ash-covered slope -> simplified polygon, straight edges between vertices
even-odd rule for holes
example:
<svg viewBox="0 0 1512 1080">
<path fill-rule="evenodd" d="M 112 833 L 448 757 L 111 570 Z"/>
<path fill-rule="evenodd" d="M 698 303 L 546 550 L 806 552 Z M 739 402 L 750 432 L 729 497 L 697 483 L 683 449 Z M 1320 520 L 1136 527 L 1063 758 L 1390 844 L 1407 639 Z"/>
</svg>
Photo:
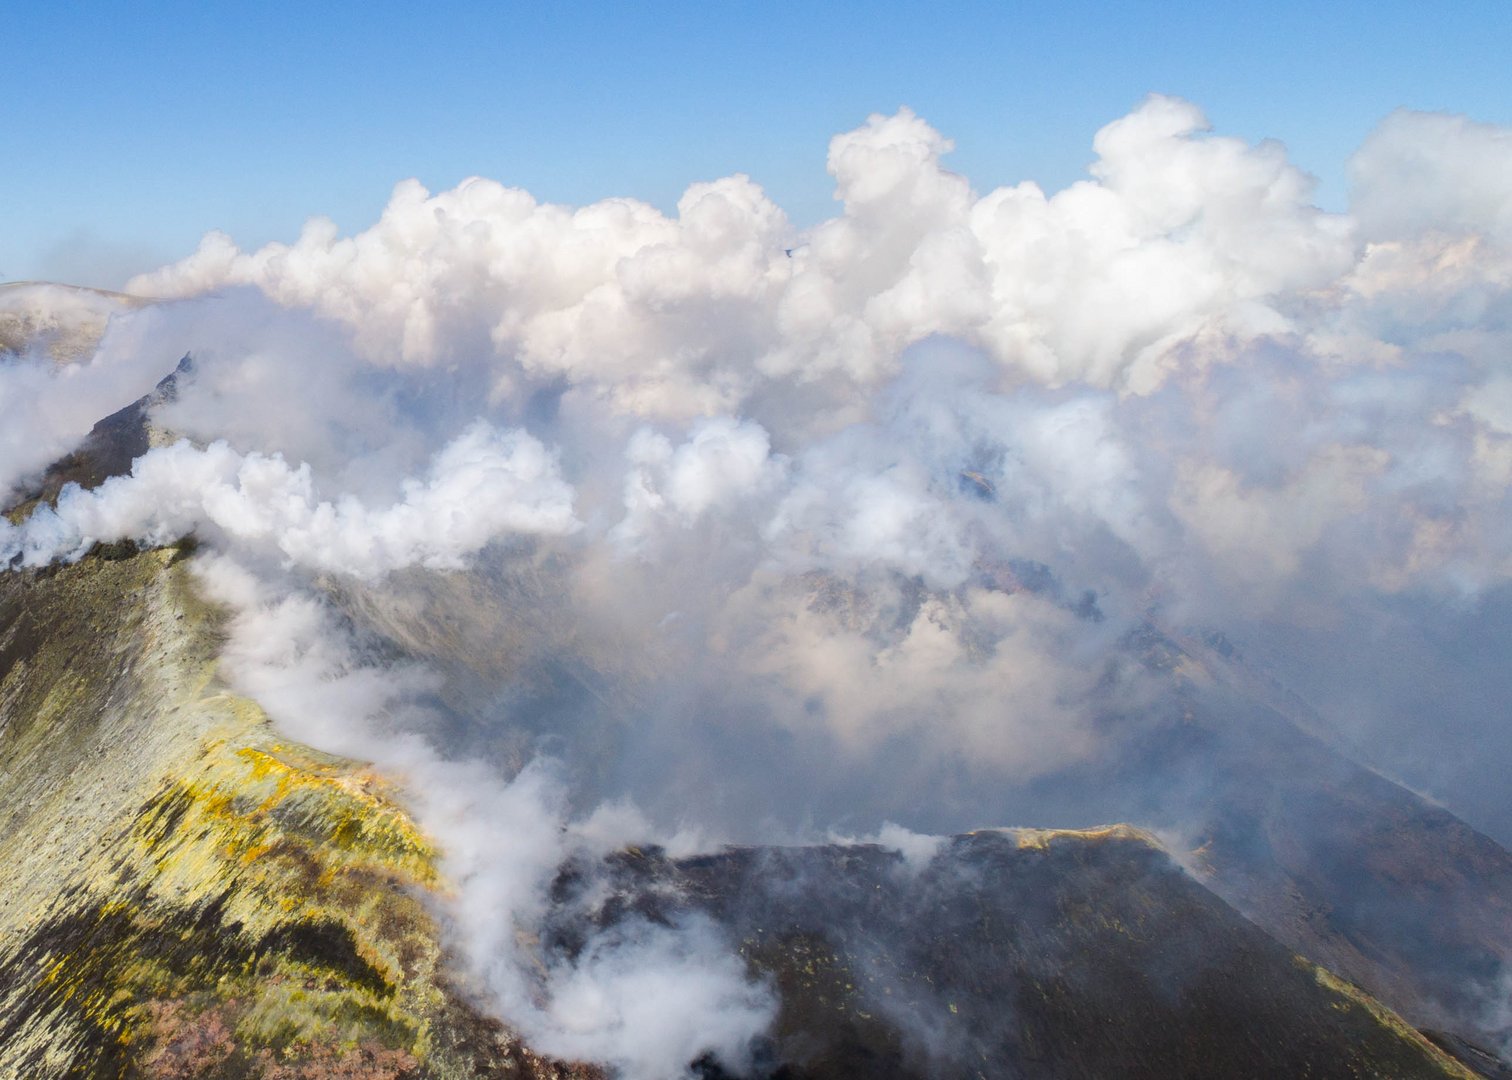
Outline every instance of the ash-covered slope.
<svg viewBox="0 0 1512 1080">
<path fill-rule="evenodd" d="M 1309 729 L 1315 722 L 1304 706 L 1255 673 L 1225 641 L 1183 640 L 1151 629 L 1137 645 L 1147 660 L 1170 673 L 1174 690 L 1161 721 L 1139 731 L 1116 763 L 1078 778 L 1088 806 L 1168 830 L 1190 869 L 1220 895 L 1290 947 L 1359 983 L 1421 1027 L 1445 1030 L 1481 1046 L 1496 1046 L 1507 1037 L 1499 1010 L 1512 968 L 1512 854 L 1449 812 L 1349 758 Z"/>
<path fill-rule="evenodd" d="M 1087 832 L 985 831 L 944 841 L 937 854 L 909 859 L 875 845 L 739 850 L 675 862 L 656 852 L 633 851 L 615 860 L 611 892 L 592 891 L 587 917 L 609 927 L 641 919 L 674 922 L 701 914 L 733 933 L 750 963 L 780 988 L 782 1008 L 763 1062 L 767 1074 L 785 1077 L 1318 1077 L 1429 1077 L 1469 1075 L 1394 1015 L 1351 985 L 1279 945 L 1180 870 L 1151 838 L 1125 826 Z M 557 884 L 562 912 L 573 912 L 581 882 L 569 871 Z M 578 923 L 564 916 L 551 947 L 573 950 Z"/>
</svg>

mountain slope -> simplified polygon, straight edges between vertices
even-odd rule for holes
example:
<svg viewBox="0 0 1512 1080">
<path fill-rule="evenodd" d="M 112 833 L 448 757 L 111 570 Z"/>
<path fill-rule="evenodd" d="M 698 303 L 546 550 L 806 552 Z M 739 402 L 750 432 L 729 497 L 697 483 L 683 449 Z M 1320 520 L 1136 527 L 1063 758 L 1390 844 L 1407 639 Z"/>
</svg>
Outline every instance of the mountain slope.
<svg viewBox="0 0 1512 1080">
<path fill-rule="evenodd" d="M 376 775 L 299 747 L 271 730 L 255 705 L 226 693 L 214 680 L 217 614 L 196 600 L 181 550 L 98 552 L 72 567 L 0 577 L 0 758 L 12 779 L 0 803 L 6 826 L 1 856 L 30 870 L 0 883 L 0 1076 L 566 1076 L 586 1071 L 540 1060 L 468 1007 L 448 976 L 434 921 L 416 895 L 436 886 L 435 853 Z M 985 833 L 959 838 L 921 871 L 881 848 L 740 849 L 679 863 L 634 851 L 613 859 L 617 898 L 597 920 L 703 910 L 741 941 L 749 963 L 780 985 L 784 1005 L 767 1070 L 792 1076 L 1081 1075 L 1469 1076 L 1369 997 L 1292 955 L 1182 873 L 1145 835 L 1119 829 L 1102 834 Z M 576 904 L 569 871 L 557 888 L 561 914 L 548 947 L 570 948 Z"/>
<path fill-rule="evenodd" d="M 227 693 L 215 680 L 218 614 L 196 599 L 180 550 L 99 552 L 72 566 L 39 573 L 0 574 L 0 760 L 8 780 L 0 792 L 0 861 L 25 870 L 0 879 L 0 1077 L 133 1076 L 357 1077 L 568 1076 L 585 1072 L 541 1060 L 469 1005 L 447 974 L 437 925 L 422 897 L 439 886 L 433 849 L 379 778 L 355 764 L 321 756 L 278 735 L 253 703 Z"/>
<path fill-rule="evenodd" d="M 1027 830 L 989 831 L 955 837 L 925 862 L 872 845 L 742 850 L 673 862 L 654 852 L 631 852 L 617 859 L 615 890 L 590 904 L 591 917 L 605 925 L 706 915 L 734 936 L 752 965 L 781 989 L 782 1010 L 767 1053 L 769 1069 L 784 1077 L 1282 1077 L 1427 1077 L 1472 1075 L 1364 993 L 1284 948 L 1182 872 L 1150 837 L 1126 826 L 1086 832 Z M 563 919 L 555 947 L 574 948 L 574 922 Z M 575 878 L 558 883 L 562 911 L 571 910 Z"/>
<path fill-rule="evenodd" d="M 1210 677 L 1180 687 L 1181 719 L 1147 733 L 1122 765 L 1126 776 L 1102 778 L 1102 787 L 1135 818 L 1178 830 L 1190 851 L 1185 860 L 1205 883 L 1281 941 L 1356 981 L 1420 1026 L 1443 1028 L 1486 1046 L 1506 1037 L 1493 1005 L 1512 973 L 1512 854 L 1446 810 L 1348 759 L 1316 734 L 1301 705 L 1263 684 L 1233 651 L 1165 638 L 1162 646 Z"/>
</svg>

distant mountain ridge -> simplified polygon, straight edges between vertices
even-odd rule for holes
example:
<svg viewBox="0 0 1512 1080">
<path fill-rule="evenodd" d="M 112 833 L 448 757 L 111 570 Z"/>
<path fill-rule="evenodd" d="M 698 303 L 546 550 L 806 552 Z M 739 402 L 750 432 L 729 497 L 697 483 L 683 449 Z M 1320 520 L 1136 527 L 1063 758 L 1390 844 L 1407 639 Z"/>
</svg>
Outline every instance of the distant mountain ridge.
<svg viewBox="0 0 1512 1080">
<path fill-rule="evenodd" d="M 150 298 L 106 290 L 41 281 L 0 282 L 0 356 L 32 349 L 43 351 L 57 363 L 71 363 L 86 358 L 98 344 L 111 314 L 157 302 Z"/>
</svg>

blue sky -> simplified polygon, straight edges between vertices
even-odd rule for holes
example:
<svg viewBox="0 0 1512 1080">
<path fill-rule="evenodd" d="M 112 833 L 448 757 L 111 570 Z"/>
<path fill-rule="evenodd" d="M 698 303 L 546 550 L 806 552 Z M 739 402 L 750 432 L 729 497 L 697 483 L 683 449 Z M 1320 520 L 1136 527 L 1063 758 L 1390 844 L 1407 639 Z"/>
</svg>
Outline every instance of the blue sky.
<svg viewBox="0 0 1512 1080">
<path fill-rule="evenodd" d="M 1252 139 L 1277 137 L 1320 182 L 1319 202 L 1343 207 L 1346 157 L 1383 115 L 1398 107 L 1455 111 L 1492 123 L 1512 124 L 1512 82 L 1505 56 L 1512 34 L 1512 3 L 1271 4 L 1245 10 L 1209 3 L 731 3 L 547 4 L 14 4 L 6 15 L 5 105 L 0 110 L 0 277 L 60 277 L 103 286 L 192 250 L 203 231 L 225 229 L 244 247 L 295 236 L 304 218 L 324 213 L 349 232 L 372 221 L 397 180 L 415 175 L 435 191 L 477 173 L 568 203 L 626 193 L 669 208 L 687 183 L 740 171 L 755 176 L 801 225 L 832 212 L 824 155 L 829 136 L 906 103 L 958 143 L 949 162 L 982 189 L 1027 178 L 1057 189 L 1083 174 L 1095 130 L 1156 90 L 1201 104 L 1219 131 Z"/>
</svg>

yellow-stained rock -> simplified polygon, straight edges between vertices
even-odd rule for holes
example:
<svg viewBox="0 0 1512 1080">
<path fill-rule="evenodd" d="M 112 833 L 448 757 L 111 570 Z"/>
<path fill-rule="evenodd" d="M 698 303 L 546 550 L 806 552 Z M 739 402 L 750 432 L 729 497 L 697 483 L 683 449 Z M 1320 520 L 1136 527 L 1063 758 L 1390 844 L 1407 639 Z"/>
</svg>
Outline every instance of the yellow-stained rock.
<svg viewBox="0 0 1512 1080">
<path fill-rule="evenodd" d="M 279 734 L 256 705 L 231 693 L 215 678 L 221 615 L 197 598 L 180 552 L 120 549 L 46 572 L 0 575 L 0 864 L 14 869 L 0 881 L 0 1078 L 95 1077 L 369 1077 L 586 1075 L 589 1071 L 540 1060 L 469 1005 L 448 978 L 438 928 L 424 898 L 437 884 L 436 852 L 381 778 L 366 767 L 297 745 Z"/>
</svg>

